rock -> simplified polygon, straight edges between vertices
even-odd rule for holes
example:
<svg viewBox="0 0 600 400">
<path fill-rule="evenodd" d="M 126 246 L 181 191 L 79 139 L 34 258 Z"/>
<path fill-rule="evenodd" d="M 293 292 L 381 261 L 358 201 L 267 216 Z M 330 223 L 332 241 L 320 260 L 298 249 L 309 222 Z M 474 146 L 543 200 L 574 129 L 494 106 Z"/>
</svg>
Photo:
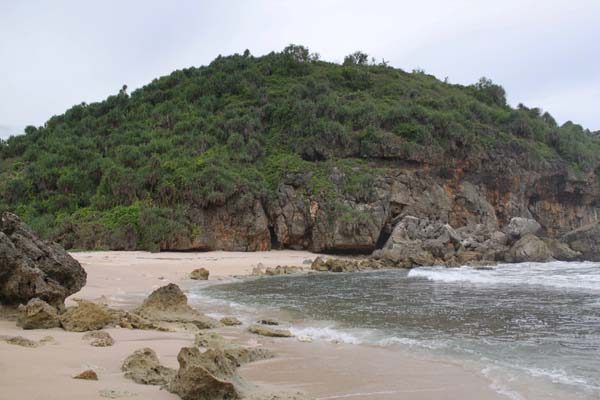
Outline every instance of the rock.
<svg viewBox="0 0 600 400">
<path fill-rule="evenodd" d="M 104 398 L 115 399 L 126 397 L 133 397 L 137 396 L 137 393 L 133 393 L 128 391 L 120 390 L 107 389 L 103 389 L 98 391 L 99 396 Z"/>
<path fill-rule="evenodd" d="M 60 320 L 56 309 L 41 299 L 33 298 L 25 305 L 20 305 L 17 325 L 25 329 L 46 329 L 58 327 L 60 326 Z"/>
<path fill-rule="evenodd" d="M 64 298 L 78 291 L 86 284 L 86 273 L 79 263 L 57 244 L 40 240 L 34 233 L 13 214 L 5 212 L 0 216 L 0 263 L 2 267 L 0 273 L 0 304 L 15 306 L 28 303 L 30 299 L 38 298 L 59 309 L 64 308 Z"/>
<path fill-rule="evenodd" d="M 242 325 L 242 322 L 240 321 L 235 317 L 229 316 L 230 317 L 225 317 L 220 319 L 220 323 L 226 326 L 235 326 Z"/>
<path fill-rule="evenodd" d="M 544 241 L 549 249 L 551 253 L 553 258 L 560 261 L 572 261 L 580 259 L 582 255 L 581 253 L 572 249 L 565 243 L 561 242 L 557 239 L 553 239 L 545 238 Z"/>
<path fill-rule="evenodd" d="M 201 354 L 197 348 L 189 348 L 183 347 L 178 354 L 179 369 L 169 385 L 169 391 L 178 395 L 184 400 L 229 400 L 238 399 L 239 395 L 233 383 L 225 379 L 228 378 L 234 378 L 234 367 L 229 359 L 221 353 L 210 350 Z"/>
<path fill-rule="evenodd" d="M 259 335 L 263 336 L 272 337 L 277 337 L 286 338 L 293 337 L 292 333 L 288 330 L 270 328 L 266 326 L 262 325 L 254 324 L 248 328 L 249 332 Z"/>
<path fill-rule="evenodd" d="M 209 276 L 209 271 L 205 268 L 200 268 L 193 270 L 190 275 L 190 278 L 194 280 L 208 280 Z"/>
<path fill-rule="evenodd" d="M 510 250 L 507 256 L 507 261 L 512 262 L 544 262 L 552 260 L 552 254 L 544 241 L 533 235 L 529 234 L 524 236 L 515 243 Z"/>
<path fill-rule="evenodd" d="M 107 307 L 88 301 L 81 300 L 77 306 L 68 308 L 60 317 L 60 321 L 63 328 L 68 331 L 80 332 L 100 330 L 113 322 L 113 319 Z"/>
<path fill-rule="evenodd" d="M 0 340 L 1 340 L 9 344 L 15 345 L 23 347 L 33 348 L 37 347 L 41 344 L 37 342 L 21 336 L 8 336 L 0 335 Z"/>
<path fill-rule="evenodd" d="M 206 348 L 223 348 L 226 343 L 225 338 L 221 335 L 215 332 L 209 332 L 203 331 L 205 332 L 200 332 L 195 335 L 195 340 L 193 345 Z"/>
<path fill-rule="evenodd" d="M 271 267 L 266 268 L 264 272 L 264 275 L 270 276 L 283 275 L 298 274 L 304 272 L 304 270 L 302 267 L 292 266 L 277 266 L 273 268 Z"/>
<path fill-rule="evenodd" d="M 302 335 L 301 335 L 297 337 L 297 340 L 301 342 L 312 342 L 313 340 L 310 336 Z"/>
<path fill-rule="evenodd" d="M 175 374 L 175 370 L 162 366 L 155 352 L 149 348 L 143 348 L 136 351 L 126 358 L 121 368 L 126 378 L 130 379 L 139 384 L 158 385 L 167 385 Z"/>
<path fill-rule="evenodd" d="M 108 347 L 114 345 L 114 340 L 108 332 L 102 331 L 93 331 L 85 334 L 82 338 L 84 340 L 89 340 L 91 346 L 98 347 Z"/>
<path fill-rule="evenodd" d="M 76 379 L 87 380 L 92 380 L 97 381 L 98 379 L 98 377 L 95 371 L 91 370 L 86 370 L 77 375 L 72 378 Z"/>
<path fill-rule="evenodd" d="M 276 326 L 281 324 L 276 320 L 269 318 L 265 318 L 257 321 L 257 323 L 264 325 L 267 325 Z"/>
<path fill-rule="evenodd" d="M 267 349 L 260 347 L 254 347 L 231 345 L 227 345 L 223 350 L 228 358 L 234 362 L 238 366 L 246 363 L 272 358 L 274 357 L 274 353 Z"/>
<path fill-rule="evenodd" d="M 562 237 L 562 241 L 569 245 L 571 249 L 581 253 L 581 258 L 585 260 L 596 261 L 600 261 L 600 222 L 589 224 L 569 232 Z"/>
<path fill-rule="evenodd" d="M 201 314 L 188 305 L 186 296 L 177 285 L 171 283 L 154 291 L 150 295 L 134 313 L 149 320 L 156 321 L 180 323 L 190 323 L 195 325 L 200 329 L 208 329 L 217 327 L 220 325 L 218 321 Z"/>
<path fill-rule="evenodd" d="M 506 234 L 513 238 L 515 241 L 526 235 L 535 235 L 541 230 L 541 226 L 536 220 L 528 218 L 517 217 L 513 217 L 508 224 L 505 229 Z"/>
</svg>

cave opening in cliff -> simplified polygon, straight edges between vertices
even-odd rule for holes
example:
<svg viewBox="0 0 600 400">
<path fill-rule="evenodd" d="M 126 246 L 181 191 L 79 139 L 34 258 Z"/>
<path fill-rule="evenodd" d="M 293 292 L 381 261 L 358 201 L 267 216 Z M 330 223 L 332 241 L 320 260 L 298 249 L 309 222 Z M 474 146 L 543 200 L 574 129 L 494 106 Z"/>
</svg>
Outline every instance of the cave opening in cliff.
<svg viewBox="0 0 600 400">
<path fill-rule="evenodd" d="M 274 226 L 270 225 L 268 226 L 270 236 L 271 246 L 272 249 L 280 249 L 283 247 L 282 246 L 278 239 Z"/>
</svg>

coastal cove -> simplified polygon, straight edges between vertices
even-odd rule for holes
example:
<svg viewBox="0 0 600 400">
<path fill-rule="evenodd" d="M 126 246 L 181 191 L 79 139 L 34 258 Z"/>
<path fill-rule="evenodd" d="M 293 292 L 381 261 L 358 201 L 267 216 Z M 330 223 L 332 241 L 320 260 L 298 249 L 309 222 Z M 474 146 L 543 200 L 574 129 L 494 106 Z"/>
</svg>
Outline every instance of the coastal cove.
<svg viewBox="0 0 600 400">
<path fill-rule="evenodd" d="M 258 337 L 247 332 L 245 326 L 220 328 L 218 332 L 239 343 L 258 342 L 276 353 L 275 359 L 248 364 L 240 369 L 242 376 L 264 388 L 302 391 L 319 398 L 335 398 L 351 394 L 354 399 L 446 399 L 453 398 L 476 399 L 503 399 L 493 388 L 493 381 L 473 369 L 467 368 L 459 363 L 397 349 L 392 350 L 365 345 L 337 344 L 315 338 L 310 344 L 293 339 L 275 339 Z M 0 335 L 20 335 L 37 340 L 51 334 L 58 343 L 37 348 L 23 348 L 0 342 L 1 362 L 0 385 L 6 398 L 51 399 L 102 399 L 102 390 L 115 390 L 122 394 L 160 399 L 177 398 L 156 386 L 138 385 L 124 378 L 120 369 L 123 359 L 134 350 L 144 347 L 152 347 L 166 367 L 175 367 L 178 349 L 193 344 L 194 335 L 186 332 L 162 332 L 116 328 L 105 329 L 115 338 L 115 345 L 106 349 L 89 347 L 81 338 L 82 334 L 66 332 L 56 328 L 23 331 L 15 326 L 13 321 L 1 321 Z M 187 278 L 194 267 L 204 266 L 211 271 L 211 281 L 226 283 L 231 277 L 250 274 L 252 266 L 261 263 L 267 267 L 284 264 L 302 266 L 306 259 L 315 258 L 310 252 L 273 251 L 253 253 L 225 253 L 221 252 L 157 254 L 138 252 L 111 252 L 71 253 L 88 272 L 88 284 L 72 298 L 95 299 L 101 296 L 112 306 L 133 310 L 153 290 L 172 282 L 189 291 L 195 284 Z M 192 293 L 190 301 L 198 310 L 209 315 L 223 312 L 223 306 L 215 302 L 195 300 Z M 87 367 L 94 367 L 100 376 L 99 382 L 81 382 L 71 377 Z M 23 379 L 34 375 L 39 385 L 25 385 Z M 262 317 L 271 315 L 273 311 L 265 309 Z M 333 363 L 323 363 L 324 356 Z M 67 305 L 72 304 L 72 299 L 67 299 Z"/>
</svg>

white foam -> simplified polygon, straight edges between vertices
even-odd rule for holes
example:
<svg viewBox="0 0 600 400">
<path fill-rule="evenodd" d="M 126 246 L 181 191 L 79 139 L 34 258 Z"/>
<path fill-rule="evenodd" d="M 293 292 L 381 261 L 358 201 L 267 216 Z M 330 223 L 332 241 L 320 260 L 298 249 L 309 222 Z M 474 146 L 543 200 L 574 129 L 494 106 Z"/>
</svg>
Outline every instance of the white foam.
<svg viewBox="0 0 600 400">
<path fill-rule="evenodd" d="M 290 330 L 294 336 L 306 336 L 314 339 L 328 341 L 338 343 L 353 344 L 355 345 L 365 343 L 365 338 L 359 336 L 366 336 L 366 334 L 359 334 L 361 333 L 354 334 L 331 327 L 292 327 Z"/>
<path fill-rule="evenodd" d="M 550 262 L 548 263 L 535 263 L 501 264 L 490 270 L 486 269 L 478 269 L 470 267 L 451 268 L 439 267 L 428 267 L 412 269 L 407 276 L 411 278 L 423 278 L 433 281 L 452 283 L 459 283 L 463 282 L 478 285 L 536 285 L 571 290 L 585 290 L 600 291 L 600 263 L 584 262 L 580 263 L 566 262 Z"/>
</svg>

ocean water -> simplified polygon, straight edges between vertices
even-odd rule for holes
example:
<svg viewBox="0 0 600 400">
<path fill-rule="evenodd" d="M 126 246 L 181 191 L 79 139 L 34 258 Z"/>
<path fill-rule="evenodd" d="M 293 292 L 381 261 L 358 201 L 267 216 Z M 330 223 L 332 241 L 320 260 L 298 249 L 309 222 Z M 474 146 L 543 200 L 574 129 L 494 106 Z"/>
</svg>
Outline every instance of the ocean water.
<svg viewBox="0 0 600 400">
<path fill-rule="evenodd" d="M 203 287 L 193 290 L 193 296 L 207 300 L 226 302 L 236 308 L 241 316 L 253 309 L 279 310 L 288 315 L 292 332 L 319 339 L 380 346 L 397 346 L 480 366 L 480 371 L 490 379 L 499 393 L 511 399 L 524 399 L 521 389 L 533 383 L 543 383 L 549 390 L 540 397 L 562 398 L 559 393 L 568 393 L 570 398 L 600 399 L 600 263 L 551 262 L 498 265 L 491 269 L 427 267 L 410 270 L 391 270 L 349 274 L 319 274 L 291 277 L 271 277 Z"/>
</svg>

